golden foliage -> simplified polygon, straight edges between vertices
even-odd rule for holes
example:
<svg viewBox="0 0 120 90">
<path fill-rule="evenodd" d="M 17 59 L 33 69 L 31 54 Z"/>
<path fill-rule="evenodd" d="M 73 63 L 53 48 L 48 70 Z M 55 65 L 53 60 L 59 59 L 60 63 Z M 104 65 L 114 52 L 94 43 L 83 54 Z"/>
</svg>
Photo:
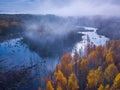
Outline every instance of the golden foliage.
<svg viewBox="0 0 120 90">
<path fill-rule="evenodd" d="M 47 83 L 46 90 L 54 90 L 53 86 L 52 85 L 51 81 L 48 81 Z"/>
<path fill-rule="evenodd" d="M 111 90 L 109 85 L 108 83 L 105 87 L 105 90 Z"/>
<path fill-rule="evenodd" d="M 63 74 L 59 69 L 58 71 L 54 73 L 55 79 L 56 84 L 62 86 L 60 87 L 66 88 L 67 82 L 67 80 Z"/>
<path fill-rule="evenodd" d="M 103 83 L 103 73 L 101 67 L 100 67 L 96 70 L 90 70 L 87 77 L 87 82 L 88 80 L 87 87 L 89 89 L 93 89 L 97 88 L 97 86 L 101 83 Z"/>
<path fill-rule="evenodd" d="M 115 78 L 114 80 L 113 87 L 115 90 L 116 90 L 120 89 L 120 72 Z"/>
<path fill-rule="evenodd" d="M 87 59 L 82 59 L 81 64 L 80 62 L 80 67 L 81 71 L 86 71 L 88 68 L 88 63 Z"/>
<path fill-rule="evenodd" d="M 78 85 L 78 81 L 76 76 L 73 72 L 69 77 L 68 82 L 68 90 L 78 90 L 79 86 Z"/>
<path fill-rule="evenodd" d="M 59 84 L 57 87 L 57 90 L 62 90 L 61 86 Z"/>
<path fill-rule="evenodd" d="M 109 82 L 113 81 L 115 77 L 118 73 L 118 69 L 117 68 L 115 65 L 116 64 L 111 64 L 105 69 L 104 76 L 105 74 L 105 79 Z"/>
<path fill-rule="evenodd" d="M 87 59 L 89 64 L 89 68 L 91 69 L 95 68 L 93 69 L 97 69 L 97 67 L 102 65 L 105 60 L 106 52 L 105 48 L 102 46 L 98 46 L 95 50 L 90 53 Z"/>
<path fill-rule="evenodd" d="M 104 85 L 103 87 L 102 83 L 98 89 L 99 90 L 104 90 Z"/>
<path fill-rule="evenodd" d="M 73 63 L 74 63 L 71 57 L 70 53 L 68 53 L 62 56 L 61 69 L 61 70 L 66 77 L 68 78 L 68 76 L 72 73 L 73 67 Z"/>
<path fill-rule="evenodd" d="M 112 56 L 112 52 L 108 51 L 108 52 L 106 56 L 106 61 L 107 65 L 114 63 L 113 57 Z"/>
</svg>

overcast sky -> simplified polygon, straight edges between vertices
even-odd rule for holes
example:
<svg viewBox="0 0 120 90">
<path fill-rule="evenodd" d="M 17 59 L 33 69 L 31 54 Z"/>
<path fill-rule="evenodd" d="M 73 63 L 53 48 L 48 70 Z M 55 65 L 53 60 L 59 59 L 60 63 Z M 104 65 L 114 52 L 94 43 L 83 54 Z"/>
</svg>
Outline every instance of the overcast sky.
<svg viewBox="0 0 120 90">
<path fill-rule="evenodd" d="M 17 13 L 32 14 L 53 14 L 63 16 L 79 16 L 94 15 L 98 15 L 115 16 L 120 16 L 120 0 L 0 0 L 0 13 L 15 13 L 19 14 Z"/>
</svg>

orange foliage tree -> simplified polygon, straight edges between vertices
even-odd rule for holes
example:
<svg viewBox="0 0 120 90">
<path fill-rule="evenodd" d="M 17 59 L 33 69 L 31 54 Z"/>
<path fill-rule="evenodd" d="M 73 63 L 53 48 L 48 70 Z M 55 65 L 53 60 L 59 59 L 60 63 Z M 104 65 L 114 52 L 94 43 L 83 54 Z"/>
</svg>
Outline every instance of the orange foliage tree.
<svg viewBox="0 0 120 90">
<path fill-rule="evenodd" d="M 114 80 L 113 87 L 114 90 L 119 90 L 120 88 L 120 73 L 118 74 L 117 75 Z"/>
<path fill-rule="evenodd" d="M 77 78 L 75 74 L 73 73 L 69 76 L 68 83 L 68 90 L 78 90 L 79 87 Z"/>
<path fill-rule="evenodd" d="M 61 89 L 65 90 L 67 87 L 67 79 L 66 78 L 60 70 L 58 70 L 58 71 L 54 73 L 55 78 L 55 82 L 56 86 L 60 85 L 58 86 L 63 88 Z"/>
<path fill-rule="evenodd" d="M 65 77 L 69 78 L 67 77 L 72 73 L 74 62 L 73 61 L 70 53 L 66 53 L 68 54 L 63 55 L 61 59 L 62 60 L 61 65 L 61 70 L 65 76 Z"/>
<path fill-rule="evenodd" d="M 51 81 L 48 81 L 46 86 L 46 90 L 54 90 L 53 86 L 52 85 Z"/>
<path fill-rule="evenodd" d="M 104 76 L 105 74 L 105 79 L 106 79 L 108 83 L 112 84 L 113 81 L 115 77 L 118 73 L 118 70 L 115 64 L 111 64 L 105 69 Z"/>
<path fill-rule="evenodd" d="M 87 85 L 87 89 L 90 90 L 88 89 L 92 90 L 96 90 L 98 86 L 102 83 L 103 83 L 103 79 L 104 81 L 103 76 L 103 72 L 101 67 L 100 67 L 96 70 L 90 70 L 87 77 L 87 81 L 88 81 Z"/>
</svg>

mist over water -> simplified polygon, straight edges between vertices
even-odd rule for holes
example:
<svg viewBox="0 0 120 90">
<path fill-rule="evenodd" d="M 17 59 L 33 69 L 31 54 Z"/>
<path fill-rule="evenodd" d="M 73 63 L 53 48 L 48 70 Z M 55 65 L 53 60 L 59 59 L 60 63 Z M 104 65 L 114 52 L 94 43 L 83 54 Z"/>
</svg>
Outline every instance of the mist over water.
<svg viewBox="0 0 120 90">
<path fill-rule="evenodd" d="M 42 23 L 37 21 L 37 23 L 25 22 L 26 27 L 25 34 L 25 40 L 28 45 L 30 45 L 31 48 L 36 50 L 41 56 L 45 57 L 54 56 L 58 55 L 59 56 L 65 53 L 66 52 L 70 52 L 73 47 L 77 41 L 80 41 L 81 39 L 81 35 L 83 34 L 77 34 L 77 29 L 74 29 L 74 25 L 73 23 L 75 22 L 67 22 L 69 21 L 63 22 L 62 20 L 62 24 L 58 19 L 57 24 L 53 19 L 53 22 L 49 22 L 49 21 L 44 22 L 44 20 L 42 20 Z M 36 49 L 34 48 L 32 47 L 36 47 Z"/>
</svg>

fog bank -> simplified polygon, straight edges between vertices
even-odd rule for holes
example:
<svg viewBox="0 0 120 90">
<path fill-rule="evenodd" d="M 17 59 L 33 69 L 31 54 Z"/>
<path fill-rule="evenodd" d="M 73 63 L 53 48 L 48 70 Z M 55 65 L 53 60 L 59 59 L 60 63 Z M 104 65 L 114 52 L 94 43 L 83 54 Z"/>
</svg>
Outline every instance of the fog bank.
<svg viewBox="0 0 120 90">
<path fill-rule="evenodd" d="M 120 16 L 120 1 L 118 0 L 105 0 L 107 1 L 103 0 L 11 0 L 13 1 L 5 0 L 1 0 L 0 3 L 0 13 L 5 13 L 18 14 L 22 13 L 27 14 L 53 14 L 61 16 L 91 16 L 95 15 L 110 16 Z"/>
</svg>

